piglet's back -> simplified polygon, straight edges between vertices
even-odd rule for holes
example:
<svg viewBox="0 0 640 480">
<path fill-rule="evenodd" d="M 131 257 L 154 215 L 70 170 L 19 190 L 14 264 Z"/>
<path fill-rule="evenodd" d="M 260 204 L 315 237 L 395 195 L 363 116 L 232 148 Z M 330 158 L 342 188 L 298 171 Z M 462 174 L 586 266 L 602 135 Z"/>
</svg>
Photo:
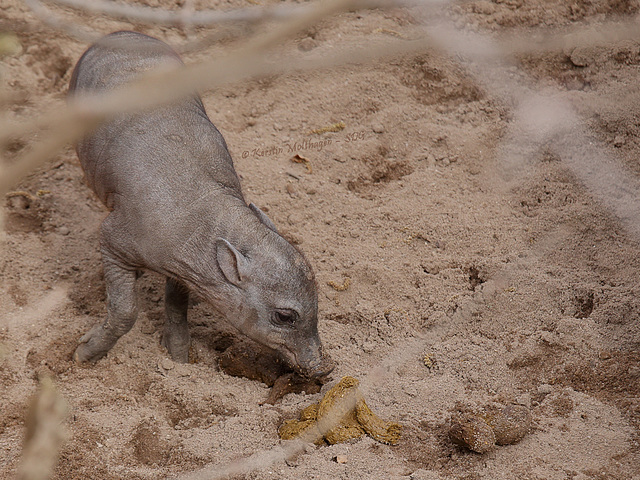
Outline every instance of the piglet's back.
<svg viewBox="0 0 640 480">
<path fill-rule="evenodd" d="M 84 53 L 76 65 L 72 74 L 69 88 L 70 92 L 109 90 L 124 84 L 144 72 L 163 65 L 181 65 L 182 61 L 174 50 L 163 42 L 143 34 L 127 31 L 120 31 L 106 36 L 97 42 Z"/>
<path fill-rule="evenodd" d="M 123 114 L 100 126 L 91 134 L 78 143 L 77 150 L 88 184 L 109 209 L 117 209 L 119 204 L 125 204 L 128 211 L 140 209 L 139 214 L 151 205 L 157 210 L 172 209 L 188 206 L 193 200 L 218 190 L 241 198 L 240 185 L 223 137 L 208 118 L 199 96 L 194 96 L 138 114 Z M 69 90 L 71 98 L 80 99 L 85 95 L 98 94 L 116 89 L 150 71 L 162 67 L 182 67 L 182 61 L 170 47 L 157 39 L 133 32 L 117 32 L 103 38 L 84 53 L 73 72 Z"/>
</svg>

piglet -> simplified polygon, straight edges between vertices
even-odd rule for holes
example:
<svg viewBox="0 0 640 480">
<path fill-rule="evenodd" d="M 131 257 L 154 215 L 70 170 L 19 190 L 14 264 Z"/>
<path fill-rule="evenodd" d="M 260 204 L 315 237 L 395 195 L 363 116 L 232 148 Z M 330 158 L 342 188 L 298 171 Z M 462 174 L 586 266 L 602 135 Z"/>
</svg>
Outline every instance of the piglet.
<svg viewBox="0 0 640 480">
<path fill-rule="evenodd" d="M 83 335 L 74 354 L 76 362 L 93 362 L 106 355 L 120 337 L 131 329 L 137 318 L 135 283 L 141 269 L 148 269 L 165 276 L 165 322 L 162 343 L 176 362 L 188 362 L 190 339 L 187 321 L 188 298 L 191 293 L 209 303 L 215 311 L 248 337 L 278 352 L 297 372 L 309 377 L 323 377 L 333 369 L 333 362 L 323 354 L 317 327 L 317 291 L 313 271 L 302 253 L 281 236 L 270 219 L 255 205 L 246 203 L 225 140 L 209 119 L 200 97 L 195 94 L 183 100 L 140 113 L 122 115 L 101 125 L 78 143 L 76 149 L 88 183 L 110 212 L 101 225 L 101 248 L 107 294 L 107 318 Z M 124 31 L 111 34 L 98 41 L 83 54 L 74 69 L 69 90 L 72 101 L 118 88 L 152 69 L 183 66 L 179 56 L 165 43 L 143 34 Z"/>
</svg>

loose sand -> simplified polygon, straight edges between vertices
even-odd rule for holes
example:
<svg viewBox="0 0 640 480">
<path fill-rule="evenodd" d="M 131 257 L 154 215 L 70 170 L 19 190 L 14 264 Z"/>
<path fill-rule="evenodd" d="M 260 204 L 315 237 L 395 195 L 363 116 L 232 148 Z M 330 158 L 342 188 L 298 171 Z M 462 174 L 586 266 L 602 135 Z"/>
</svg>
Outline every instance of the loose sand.
<svg viewBox="0 0 640 480">
<path fill-rule="evenodd" d="M 276 479 L 621 479 L 639 478 L 640 378 L 640 249 L 632 215 L 621 222 L 613 197 L 582 178 L 586 168 L 569 162 L 551 141 L 535 147 L 506 179 L 504 163 L 526 149 L 517 124 L 535 113 L 521 111 L 449 53 L 432 51 L 368 65 L 268 78 L 229 86 L 202 95 L 209 115 L 226 138 L 248 201 L 258 204 L 309 259 L 317 274 L 320 308 L 319 329 L 327 351 L 338 363 L 331 382 L 315 395 L 289 394 L 274 405 L 262 404 L 270 392 L 264 383 L 222 373 L 216 360 L 234 340 L 226 327 L 202 303 L 191 308 L 190 320 L 196 364 L 174 365 L 159 344 L 163 318 L 163 279 L 147 272 L 139 281 L 141 315 L 134 329 L 94 366 L 76 366 L 70 358 L 80 336 L 106 313 L 97 228 L 107 212 L 87 187 L 71 145 L 15 189 L 29 193 L 5 199 L 6 228 L 0 260 L 0 435 L 0 478 L 11 478 L 20 464 L 26 409 L 41 373 L 51 374 L 68 405 L 68 438 L 61 451 L 55 479 L 156 479 L 228 463 L 279 446 L 278 428 L 347 374 L 359 379 L 371 410 L 404 426 L 400 444 L 388 447 L 366 436 L 351 444 L 311 447 L 294 458 L 264 466 L 241 478 Z M 505 71 L 509 81 L 525 81 L 575 109 L 585 125 L 585 137 L 571 136 L 587 153 L 598 146 L 608 157 L 597 164 L 618 169 L 635 183 L 639 175 L 640 43 L 622 41 L 576 50 L 522 55 Z M 2 0 L 0 28 L 16 32 L 24 51 L 0 61 L 3 85 L 24 95 L 9 105 L 9 115 L 22 120 L 63 103 L 71 69 L 87 45 L 44 27 L 19 0 Z M 458 26 L 487 33 L 525 35 L 544 25 L 563 30 L 638 12 L 638 1 L 482 1 L 463 2 L 449 9 Z M 448 417 L 458 408 L 477 408 L 491 402 L 524 404 L 532 408 L 533 428 L 521 442 L 480 455 L 451 444 L 446 434 Z M 418 27 L 408 12 L 347 13 L 327 20 L 282 48 L 300 56 L 416 34 Z M 186 40 L 179 29 L 131 25 L 98 16 L 82 20 L 98 33 L 133 28 L 176 45 Z M 230 39 L 203 52 L 184 55 L 187 64 L 221 53 Z M 339 132 L 309 133 L 340 122 L 347 126 Z M 150 0 L 148 4 L 170 8 L 175 0 Z M 295 152 L 307 159 L 310 167 L 290 161 Z M 220 8 L 246 6 L 241 0 L 220 3 Z M 17 156 L 25 146 L 17 141 L 11 148 Z"/>
</svg>

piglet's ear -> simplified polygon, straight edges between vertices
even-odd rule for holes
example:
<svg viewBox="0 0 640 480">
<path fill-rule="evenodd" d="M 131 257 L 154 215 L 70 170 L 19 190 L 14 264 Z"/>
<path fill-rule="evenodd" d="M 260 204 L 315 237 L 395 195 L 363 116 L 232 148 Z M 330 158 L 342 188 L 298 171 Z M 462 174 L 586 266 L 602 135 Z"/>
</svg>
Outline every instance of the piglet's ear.
<svg viewBox="0 0 640 480">
<path fill-rule="evenodd" d="M 238 287 L 242 287 L 245 278 L 248 272 L 248 258 L 241 253 L 230 243 L 225 239 L 219 237 L 216 241 L 216 257 L 218 265 L 224 276 L 228 282 Z"/>
<path fill-rule="evenodd" d="M 275 232 L 278 233 L 277 229 L 275 225 L 263 211 L 253 203 L 250 203 L 249 206 L 251 210 L 255 213 L 262 222 L 264 224 L 269 228 Z"/>
</svg>

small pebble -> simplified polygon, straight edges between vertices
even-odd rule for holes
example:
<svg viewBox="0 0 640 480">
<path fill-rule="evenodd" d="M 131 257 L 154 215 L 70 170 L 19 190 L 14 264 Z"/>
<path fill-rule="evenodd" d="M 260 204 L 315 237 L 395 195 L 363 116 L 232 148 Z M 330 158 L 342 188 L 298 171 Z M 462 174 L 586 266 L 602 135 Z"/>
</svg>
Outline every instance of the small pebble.
<svg viewBox="0 0 640 480">
<path fill-rule="evenodd" d="M 64 236 L 68 235 L 70 232 L 69 228 L 62 226 L 57 229 L 57 233 Z"/>
<path fill-rule="evenodd" d="M 8 205 L 11 209 L 18 210 L 23 210 L 28 209 L 31 203 L 30 199 L 24 196 L 20 195 L 9 197 L 7 201 Z"/>
<path fill-rule="evenodd" d="M 299 49 L 306 52 L 311 50 L 317 46 L 317 43 L 311 37 L 307 37 L 299 41 L 298 45 Z"/>
<path fill-rule="evenodd" d="M 524 407 L 530 408 L 531 406 L 531 396 L 528 392 L 523 394 L 516 397 L 516 404 L 526 406 Z"/>
<path fill-rule="evenodd" d="M 288 216 L 287 220 L 290 226 L 291 225 L 297 225 L 303 222 L 304 220 L 302 213 L 298 212 L 294 212 Z"/>
<path fill-rule="evenodd" d="M 334 461 L 335 461 L 340 464 L 344 464 L 348 462 L 348 459 L 346 455 L 339 454 L 334 457 Z"/>
<path fill-rule="evenodd" d="M 298 198 L 299 196 L 298 192 L 297 192 L 296 188 L 293 184 L 289 183 L 288 183 L 285 188 L 286 192 L 288 193 L 291 198 Z"/>
<path fill-rule="evenodd" d="M 616 135 L 618 136 L 615 136 L 613 143 L 615 147 L 619 147 L 623 146 L 626 142 L 626 141 L 625 137 L 621 135 Z"/>
<path fill-rule="evenodd" d="M 304 241 L 303 237 L 294 233 L 290 232 L 286 232 L 286 236 L 287 240 L 288 240 L 295 245 L 301 245 Z"/>
<path fill-rule="evenodd" d="M 588 47 L 577 47 L 570 53 L 570 60 L 574 66 L 584 67 L 594 62 L 593 56 L 594 54 L 593 50 Z"/>
<path fill-rule="evenodd" d="M 162 368 L 166 370 L 170 370 L 174 368 L 174 363 L 171 359 L 167 358 L 164 358 L 161 362 L 161 364 Z"/>
<path fill-rule="evenodd" d="M 372 128 L 373 132 L 379 134 L 383 133 L 385 130 L 383 125 L 381 124 L 376 124 L 372 126 Z"/>
<path fill-rule="evenodd" d="M 568 90 L 583 90 L 585 86 L 585 82 L 580 78 L 574 77 L 570 78 L 568 78 L 565 82 L 565 84 Z"/>
<path fill-rule="evenodd" d="M 542 384 L 538 386 L 537 389 L 538 394 L 545 395 L 549 394 L 552 392 L 553 388 L 551 385 L 547 384 Z"/>
<path fill-rule="evenodd" d="M 376 343 L 375 342 L 367 341 L 362 346 L 363 351 L 366 353 L 371 353 L 375 351 L 377 347 Z"/>
</svg>

